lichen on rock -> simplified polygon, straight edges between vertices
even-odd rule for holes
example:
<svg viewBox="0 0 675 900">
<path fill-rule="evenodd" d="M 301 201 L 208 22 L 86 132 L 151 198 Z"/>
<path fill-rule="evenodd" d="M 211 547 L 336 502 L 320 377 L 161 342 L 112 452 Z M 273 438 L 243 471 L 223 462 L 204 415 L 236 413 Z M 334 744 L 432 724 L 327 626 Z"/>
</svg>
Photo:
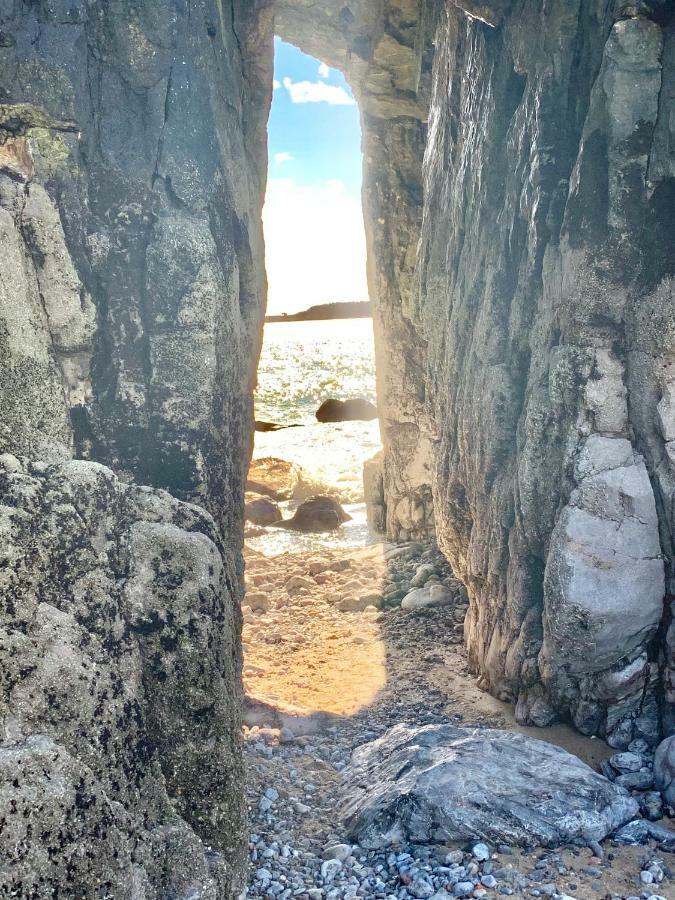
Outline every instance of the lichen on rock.
<svg viewBox="0 0 675 900">
<path fill-rule="evenodd" d="M 241 872 L 243 819 L 239 738 L 239 617 L 235 559 L 222 545 L 215 522 L 200 508 L 180 503 L 161 491 L 124 485 L 106 467 L 77 460 L 30 473 L 6 455 L 0 472 L 2 549 L 0 648 L 3 659 L 3 683 L 0 800 L 5 826 L 0 865 L 5 889 L 24 891 L 23 896 L 46 896 L 64 888 L 66 874 L 74 896 L 91 896 L 105 883 L 111 897 L 187 895 L 189 888 L 215 900 L 236 887 Z"/>
</svg>

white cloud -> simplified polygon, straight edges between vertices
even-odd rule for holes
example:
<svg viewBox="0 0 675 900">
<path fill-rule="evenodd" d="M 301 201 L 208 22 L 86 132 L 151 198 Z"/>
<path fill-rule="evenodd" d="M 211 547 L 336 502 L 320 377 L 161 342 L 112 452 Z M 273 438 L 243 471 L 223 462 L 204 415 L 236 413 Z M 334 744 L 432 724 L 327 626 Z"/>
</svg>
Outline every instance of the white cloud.
<svg viewBox="0 0 675 900">
<path fill-rule="evenodd" d="M 280 81 L 274 78 L 273 83 L 273 90 L 277 90 L 278 89 L 282 86 Z"/>
<path fill-rule="evenodd" d="M 318 76 L 323 79 L 328 79 L 330 76 L 330 69 L 328 65 L 324 63 L 320 63 L 318 70 Z"/>
<path fill-rule="evenodd" d="M 266 261 L 269 283 L 268 311 L 275 314 L 300 310 L 313 304 L 338 300 L 362 300 L 367 298 L 366 263 L 366 246 L 361 205 L 359 199 L 349 194 L 341 181 L 331 181 L 314 185 L 299 185 L 292 179 L 269 179 L 263 216 L 266 244 Z"/>
<path fill-rule="evenodd" d="M 282 84 L 289 92 L 292 102 L 298 104 L 324 102 L 333 105 L 355 105 L 355 100 L 342 86 L 325 84 L 325 82 L 311 82 L 307 81 L 293 82 L 289 77 L 285 77 Z"/>
<path fill-rule="evenodd" d="M 283 163 L 292 161 L 294 158 L 291 153 L 283 151 L 285 152 L 279 152 L 274 154 L 274 162 L 278 165 L 282 165 Z"/>
</svg>

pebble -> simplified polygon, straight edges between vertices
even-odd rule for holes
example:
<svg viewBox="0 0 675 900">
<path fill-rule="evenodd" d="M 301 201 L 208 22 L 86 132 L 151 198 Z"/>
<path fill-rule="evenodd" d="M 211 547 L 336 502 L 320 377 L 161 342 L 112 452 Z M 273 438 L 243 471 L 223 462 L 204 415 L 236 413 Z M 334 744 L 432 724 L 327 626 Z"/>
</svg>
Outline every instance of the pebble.
<svg viewBox="0 0 675 900">
<path fill-rule="evenodd" d="M 416 878 L 408 887 L 408 892 L 417 900 L 429 900 L 435 892 L 433 885 L 429 881 L 424 878 Z"/>
<path fill-rule="evenodd" d="M 346 861 L 351 856 L 352 850 L 351 845 L 342 843 L 344 844 L 337 844 L 326 848 L 323 853 L 324 860 L 337 860 L 342 863 Z"/>
<path fill-rule="evenodd" d="M 490 850 L 486 843 L 479 842 L 473 846 L 472 851 L 473 855 L 477 860 L 481 861 L 485 861 L 489 859 L 490 855 Z"/>
<path fill-rule="evenodd" d="M 320 872 L 321 876 L 324 881 L 332 881 L 340 870 L 342 869 L 342 862 L 337 859 L 328 859 L 321 864 Z"/>
</svg>

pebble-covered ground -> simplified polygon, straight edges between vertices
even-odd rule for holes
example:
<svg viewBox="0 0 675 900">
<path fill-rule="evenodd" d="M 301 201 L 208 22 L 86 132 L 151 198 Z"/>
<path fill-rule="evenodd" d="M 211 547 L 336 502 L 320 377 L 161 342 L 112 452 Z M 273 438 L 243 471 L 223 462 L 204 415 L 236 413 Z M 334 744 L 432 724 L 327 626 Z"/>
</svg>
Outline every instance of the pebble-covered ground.
<svg viewBox="0 0 675 900">
<path fill-rule="evenodd" d="M 675 898 L 671 856 L 650 846 L 624 847 L 606 841 L 604 847 L 521 850 L 478 843 L 464 847 L 395 847 L 388 851 L 366 851 L 347 842 L 339 817 L 341 777 L 354 748 L 375 738 L 396 723 L 423 724 L 443 722 L 514 728 L 561 745 L 598 767 L 613 753 L 602 741 L 585 739 L 565 726 L 542 729 L 517 728 L 510 708 L 479 691 L 467 668 L 462 645 L 462 624 L 467 605 L 466 594 L 435 547 L 413 544 L 395 547 L 380 544 L 360 551 L 326 551 L 320 554 L 290 554 L 271 559 L 249 552 L 247 560 L 247 605 L 244 610 L 245 682 L 248 706 L 245 746 L 248 771 L 251 864 L 249 898 L 375 898 L 379 899 L 515 896 L 565 898 Z M 401 608 L 401 601 L 415 587 L 424 587 L 441 605 L 410 610 Z"/>
</svg>

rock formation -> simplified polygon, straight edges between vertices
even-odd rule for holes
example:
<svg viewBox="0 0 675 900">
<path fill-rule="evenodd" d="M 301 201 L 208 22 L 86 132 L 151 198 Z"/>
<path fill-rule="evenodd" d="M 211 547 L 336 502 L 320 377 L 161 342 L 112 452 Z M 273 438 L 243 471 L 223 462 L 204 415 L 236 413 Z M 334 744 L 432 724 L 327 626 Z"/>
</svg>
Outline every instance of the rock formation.
<svg viewBox="0 0 675 900">
<path fill-rule="evenodd" d="M 364 398 L 350 398 L 344 401 L 333 398 L 329 398 L 320 405 L 315 414 L 318 421 L 324 423 L 332 423 L 357 420 L 364 421 L 371 421 L 377 418 L 378 414 L 377 409 L 371 402 Z"/>
<path fill-rule="evenodd" d="M 454 568 L 467 585 L 472 602 L 465 633 L 472 661 L 490 691 L 517 704 L 520 720 L 540 724 L 568 714 L 584 732 L 606 734 L 613 745 L 622 748 L 636 735 L 655 743 L 661 731 L 673 729 L 673 625 L 664 595 L 672 593 L 672 517 L 675 471 L 671 452 L 674 316 L 672 269 L 674 175 L 673 94 L 675 35 L 671 4 L 458 3 L 445 9 L 439 29 L 425 168 L 425 208 L 418 276 L 418 321 L 428 341 L 427 391 L 430 415 L 436 429 L 434 492 L 438 536 Z M 495 14 L 472 18 L 478 5 Z"/>
<path fill-rule="evenodd" d="M 265 122 L 272 89 L 272 34 L 276 32 L 346 73 L 361 107 L 364 138 L 364 200 L 384 454 L 367 472 L 372 519 L 396 538 L 436 534 L 471 598 L 465 638 L 484 687 L 515 704 L 521 721 L 542 724 L 561 716 L 621 747 L 640 735 L 652 745 L 675 729 L 675 623 L 672 616 L 675 473 L 675 304 L 673 300 L 675 24 L 670 0 L 574 0 L 340 0 L 36 0 L 0 3 L 0 492 L 5 564 L 0 570 L 3 677 L 0 801 L 11 839 L 3 844 L 2 877 L 43 897 L 58 887 L 79 896 L 109 879 L 111 896 L 229 897 L 241 884 L 244 837 L 239 749 L 239 608 L 245 479 L 253 431 L 252 394 L 266 298 L 260 211 L 264 192 Z"/>
<path fill-rule="evenodd" d="M 252 432 L 252 387 L 264 313 L 265 287 L 260 216 L 265 176 L 265 121 L 272 88 L 272 22 L 268 3 L 230 2 L 39 0 L 0 4 L 0 452 L 5 454 L 2 481 L 2 701 L 1 714 L 2 889 L 21 896 L 136 897 L 230 897 L 242 887 L 245 837 L 239 733 L 239 644 L 244 484 Z M 123 480 L 165 489 L 198 507 Z"/>
<path fill-rule="evenodd" d="M 412 727 L 400 723 L 373 742 L 357 748 L 344 775 L 345 798 L 343 808 L 350 836 L 363 847 L 375 849 L 404 842 L 449 844 L 484 839 L 495 844 L 556 847 L 566 842 L 584 845 L 601 839 L 637 815 L 638 805 L 625 788 L 613 784 L 566 750 L 523 735 L 491 729 L 468 729 L 447 725 Z"/>
<path fill-rule="evenodd" d="M 0 457 L 0 529 L 2 536 L 0 647 L 3 695 L 1 704 L 0 795 L 2 890 L 12 896 L 48 898 L 68 889 L 70 896 L 93 897 L 103 888 L 108 897 L 225 897 L 238 886 L 243 866 L 245 817 L 238 729 L 240 718 L 239 590 L 236 553 L 224 545 L 214 520 L 199 507 L 179 502 L 163 491 L 123 484 L 105 466 L 83 461 L 25 467 L 7 453 Z"/>
</svg>

